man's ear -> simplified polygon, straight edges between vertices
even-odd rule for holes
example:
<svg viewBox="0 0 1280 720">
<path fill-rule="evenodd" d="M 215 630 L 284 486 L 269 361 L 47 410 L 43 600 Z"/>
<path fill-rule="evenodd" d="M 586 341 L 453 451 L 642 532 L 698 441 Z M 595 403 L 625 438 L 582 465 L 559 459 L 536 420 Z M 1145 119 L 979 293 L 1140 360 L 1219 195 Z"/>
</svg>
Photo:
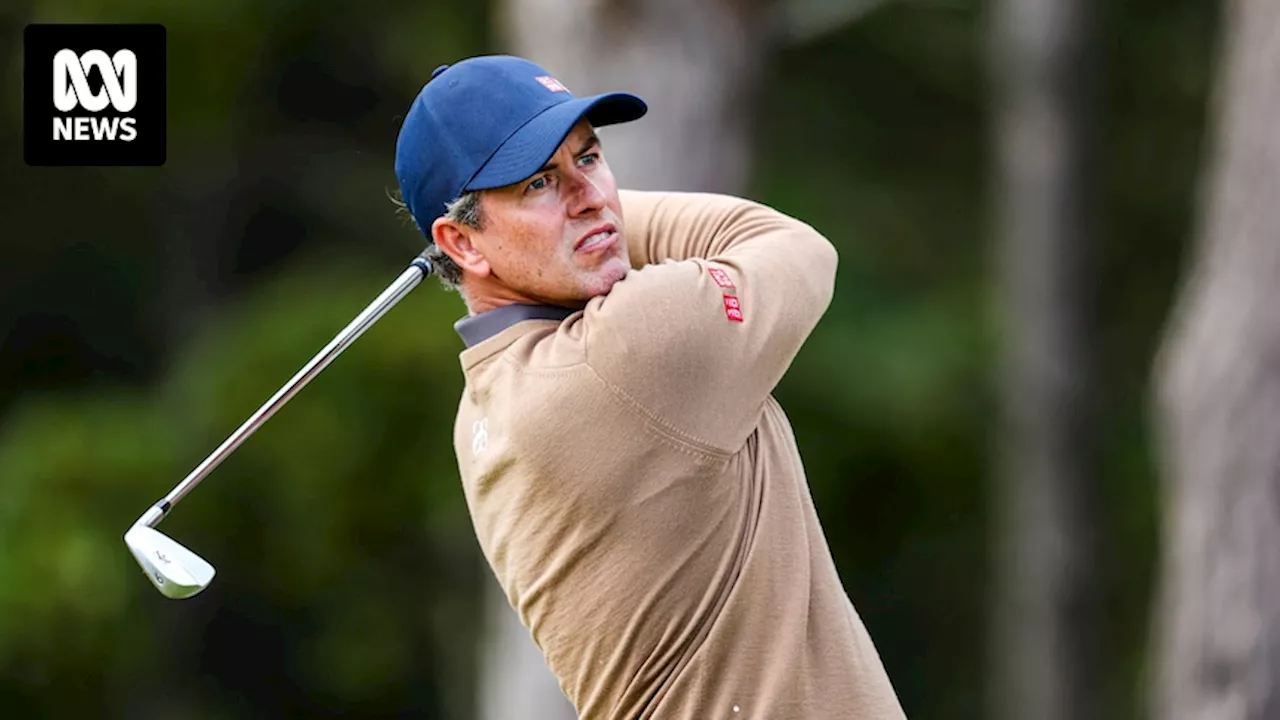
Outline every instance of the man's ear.
<svg viewBox="0 0 1280 720">
<path fill-rule="evenodd" d="M 473 236 L 478 232 L 473 228 L 443 216 L 434 221 L 431 228 L 431 234 L 436 245 L 458 265 L 465 273 L 486 278 L 491 272 L 490 265 L 479 248 L 473 242 Z"/>
</svg>

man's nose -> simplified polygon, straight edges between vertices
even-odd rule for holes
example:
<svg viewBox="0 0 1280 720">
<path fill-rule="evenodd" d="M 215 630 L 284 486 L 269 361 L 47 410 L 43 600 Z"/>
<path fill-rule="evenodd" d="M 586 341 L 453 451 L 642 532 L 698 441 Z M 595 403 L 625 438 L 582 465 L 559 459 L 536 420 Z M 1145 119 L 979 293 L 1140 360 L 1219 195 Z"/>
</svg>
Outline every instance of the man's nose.
<svg viewBox="0 0 1280 720">
<path fill-rule="evenodd" d="M 584 173 L 575 169 L 570 178 L 567 189 L 569 196 L 567 206 L 570 216 L 578 216 L 598 212 L 605 205 L 605 195 L 603 191 L 593 179 Z"/>
</svg>

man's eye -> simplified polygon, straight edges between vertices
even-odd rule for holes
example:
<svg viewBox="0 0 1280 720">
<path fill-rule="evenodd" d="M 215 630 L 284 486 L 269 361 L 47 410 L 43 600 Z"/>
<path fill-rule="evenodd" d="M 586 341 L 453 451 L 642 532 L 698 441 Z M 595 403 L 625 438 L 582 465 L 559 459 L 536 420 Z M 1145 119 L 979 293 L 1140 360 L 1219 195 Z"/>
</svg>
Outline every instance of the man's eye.
<svg viewBox="0 0 1280 720">
<path fill-rule="evenodd" d="M 579 160 L 580 165 L 589 165 L 594 164 L 598 161 L 599 157 L 599 153 L 591 153 L 581 157 Z"/>
<path fill-rule="evenodd" d="M 541 190 L 548 186 L 549 180 L 547 176 L 542 176 L 531 181 L 527 187 L 528 190 Z"/>
</svg>

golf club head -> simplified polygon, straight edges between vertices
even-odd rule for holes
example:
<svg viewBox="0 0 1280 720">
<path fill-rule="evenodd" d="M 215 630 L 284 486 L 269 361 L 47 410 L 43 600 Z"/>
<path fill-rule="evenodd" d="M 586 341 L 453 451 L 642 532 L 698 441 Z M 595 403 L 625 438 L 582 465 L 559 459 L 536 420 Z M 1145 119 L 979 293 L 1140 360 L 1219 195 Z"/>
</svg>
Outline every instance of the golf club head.
<svg viewBox="0 0 1280 720">
<path fill-rule="evenodd" d="M 214 568 L 207 562 L 184 547 L 153 528 L 143 525 L 135 525 L 125 534 L 125 542 L 146 575 L 160 592 L 167 597 L 175 599 L 187 598 L 198 594 L 211 582 L 215 574 Z"/>
</svg>

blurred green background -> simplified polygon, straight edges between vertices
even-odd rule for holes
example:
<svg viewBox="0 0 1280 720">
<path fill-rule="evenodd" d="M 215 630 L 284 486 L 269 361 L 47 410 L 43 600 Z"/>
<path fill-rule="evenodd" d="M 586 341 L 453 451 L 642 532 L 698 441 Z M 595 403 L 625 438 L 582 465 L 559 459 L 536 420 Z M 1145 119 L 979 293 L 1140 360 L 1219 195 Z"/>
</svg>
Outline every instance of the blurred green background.
<svg viewBox="0 0 1280 720">
<path fill-rule="evenodd" d="M 0 14 L 5 99 L 0 109 L 0 339 L 0 716 L 158 718 L 476 716 L 485 573 L 457 481 L 450 433 L 461 382 L 454 322 L 466 309 L 432 280 L 407 297 L 221 467 L 163 526 L 220 570 L 208 591 L 181 604 L 161 598 L 138 571 L 120 539 L 134 519 L 185 475 L 395 277 L 423 240 L 394 213 L 392 155 L 400 118 L 434 66 L 474 54 L 505 51 L 494 6 L 460 0 L 337 2 L 7 0 Z M 841 249 L 835 303 L 776 393 L 792 420 L 837 565 L 911 718 L 986 717 L 997 405 L 995 280 L 987 7 L 974 0 L 890 2 L 775 43 L 752 119 L 749 195 L 811 222 Z M 1096 8 L 1099 159 L 1090 178 L 1100 208 L 1090 287 L 1098 504 L 1098 704 L 1107 719 L 1133 717 L 1142 709 L 1157 539 L 1156 480 L 1146 419 L 1151 362 L 1193 228 L 1218 21 L 1215 4 L 1188 0 L 1128 0 Z M 27 22 L 161 22 L 168 28 L 169 160 L 163 168 L 29 168 L 21 162 L 21 29 Z"/>
</svg>

